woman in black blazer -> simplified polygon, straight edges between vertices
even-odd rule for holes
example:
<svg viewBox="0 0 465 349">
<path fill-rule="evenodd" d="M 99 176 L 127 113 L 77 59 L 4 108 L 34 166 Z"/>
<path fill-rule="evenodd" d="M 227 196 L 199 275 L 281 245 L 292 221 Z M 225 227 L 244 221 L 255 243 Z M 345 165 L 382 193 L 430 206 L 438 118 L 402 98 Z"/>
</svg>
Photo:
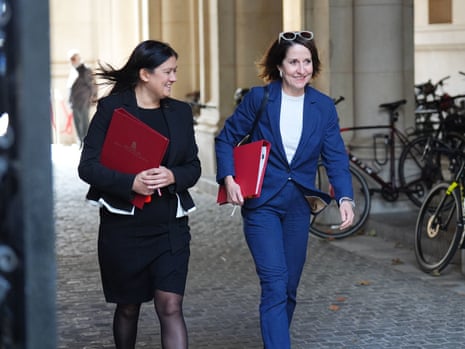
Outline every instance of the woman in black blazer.
<svg viewBox="0 0 465 349">
<path fill-rule="evenodd" d="M 78 169 L 80 178 L 91 185 L 86 199 L 100 204 L 100 221 L 98 243 L 98 255 L 104 294 L 107 302 L 116 303 L 113 325 L 114 340 L 117 348 L 135 348 L 138 321 L 141 303 L 153 300 L 161 328 L 161 339 L 163 348 L 187 348 L 187 332 L 182 311 L 182 304 L 186 281 L 190 251 L 190 235 L 187 213 L 196 208 L 188 191 L 199 179 L 201 172 L 194 135 L 192 110 L 188 104 L 169 97 L 172 85 L 176 80 L 177 54 L 168 44 L 148 39 L 135 48 L 126 64 L 118 70 L 109 66 L 101 66 L 98 76 L 113 86 L 108 96 L 100 99 L 86 137 Z M 160 167 L 146 169 L 136 174 L 125 174 L 103 166 L 100 162 L 101 151 L 114 110 L 121 107 L 169 139 L 169 145 Z M 145 203 L 142 209 L 132 207 L 131 201 L 136 193 L 151 197 L 150 201 Z"/>
</svg>

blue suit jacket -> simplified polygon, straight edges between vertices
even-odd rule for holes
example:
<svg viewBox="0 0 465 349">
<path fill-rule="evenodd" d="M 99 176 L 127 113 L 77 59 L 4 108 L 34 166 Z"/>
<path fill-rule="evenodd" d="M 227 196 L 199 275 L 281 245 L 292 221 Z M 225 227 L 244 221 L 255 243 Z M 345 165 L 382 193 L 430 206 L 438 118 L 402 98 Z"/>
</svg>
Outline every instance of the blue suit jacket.
<svg viewBox="0 0 465 349">
<path fill-rule="evenodd" d="M 352 184 L 347 153 L 340 133 L 337 114 L 333 100 L 310 86 L 306 87 L 304 103 L 302 136 L 293 159 L 289 165 L 286 157 L 280 132 L 281 82 L 276 81 L 269 84 L 269 98 L 265 109 L 252 136 L 251 141 L 266 139 L 272 144 L 260 198 L 246 200 L 244 206 L 248 208 L 255 208 L 265 203 L 282 189 L 289 180 L 294 181 L 301 189 L 304 195 L 314 195 L 319 193 L 315 188 L 316 167 L 321 156 L 335 191 L 336 200 L 345 197 L 353 198 Z M 215 140 L 215 144 L 217 163 L 217 181 L 221 184 L 227 175 L 234 175 L 233 148 L 251 129 L 254 120 L 264 94 L 264 87 L 254 87 L 245 96 L 231 117 L 226 120 L 224 127 Z"/>
</svg>

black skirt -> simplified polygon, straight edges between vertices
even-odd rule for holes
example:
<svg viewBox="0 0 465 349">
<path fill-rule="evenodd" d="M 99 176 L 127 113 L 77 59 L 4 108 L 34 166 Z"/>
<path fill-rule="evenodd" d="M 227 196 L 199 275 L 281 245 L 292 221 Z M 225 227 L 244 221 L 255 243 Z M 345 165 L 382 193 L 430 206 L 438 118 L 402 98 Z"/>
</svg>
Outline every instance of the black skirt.
<svg viewBox="0 0 465 349">
<path fill-rule="evenodd" d="M 134 216 L 115 215 L 102 208 L 100 216 L 101 220 L 99 231 L 98 246 L 98 256 L 104 294 L 107 302 L 129 304 L 146 302 L 152 300 L 156 289 L 184 295 L 190 252 L 189 242 L 190 235 L 187 217 L 175 218 L 177 200 L 176 196 L 164 191 L 163 197 L 154 196 L 151 203 L 145 205 L 142 211 L 137 209 Z"/>
</svg>

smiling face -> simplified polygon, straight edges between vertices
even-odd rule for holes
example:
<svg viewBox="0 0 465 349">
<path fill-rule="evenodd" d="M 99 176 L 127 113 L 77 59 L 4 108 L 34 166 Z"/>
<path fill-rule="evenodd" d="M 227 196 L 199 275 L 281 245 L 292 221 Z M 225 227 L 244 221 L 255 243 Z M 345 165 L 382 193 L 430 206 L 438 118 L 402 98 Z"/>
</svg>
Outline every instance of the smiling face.
<svg viewBox="0 0 465 349">
<path fill-rule="evenodd" d="M 304 94 L 305 88 L 309 83 L 313 73 L 313 69 L 312 56 L 310 50 L 304 46 L 299 44 L 294 44 L 288 48 L 286 55 L 280 66 L 278 66 L 282 76 L 282 81 L 283 91 L 287 94 L 293 96 L 299 96 Z"/>
<path fill-rule="evenodd" d="M 160 100 L 169 96 L 170 96 L 173 83 L 177 80 L 176 73 L 177 75 L 177 61 L 176 57 L 172 56 L 163 63 L 151 71 L 145 70 L 142 74 L 141 78 L 145 83 L 145 87 L 150 93 L 152 97 Z"/>
</svg>

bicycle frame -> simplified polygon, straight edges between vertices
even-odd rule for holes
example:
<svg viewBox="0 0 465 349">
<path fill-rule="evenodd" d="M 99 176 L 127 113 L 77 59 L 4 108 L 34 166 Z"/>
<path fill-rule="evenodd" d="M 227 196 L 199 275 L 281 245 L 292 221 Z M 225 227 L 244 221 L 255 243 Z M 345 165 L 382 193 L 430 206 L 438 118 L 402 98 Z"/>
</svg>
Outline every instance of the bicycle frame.
<svg viewBox="0 0 465 349">
<path fill-rule="evenodd" d="M 346 147 L 350 164 L 349 170 L 352 177 L 352 185 L 354 189 L 354 200 L 356 204 L 355 209 L 356 210 L 354 225 L 344 230 L 339 230 L 340 220 L 339 204 L 333 200 L 324 211 L 313 217 L 310 228 L 310 232 L 322 238 L 337 239 L 343 238 L 349 236 L 361 228 L 365 222 L 370 212 L 371 206 L 371 197 L 374 190 L 368 186 L 366 177 L 370 177 L 381 186 L 381 191 L 385 200 L 396 200 L 400 190 L 396 187 L 396 171 L 395 152 L 396 143 L 395 138 L 398 137 L 400 142 L 405 146 L 409 142 L 409 138 L 395 127 L 395 123 L 397 120 L 397 109 L 407 102 L 404 100 L 394 102 L 380 105 L 380 108 L 387 109 L 389 114 L 389 123 L 385 124 L 349 127 L 341 128 L 340 132 L 367 130 L 386 130 L 390 138 L 388 146 L 390 150 L 383 164 L 387 163 L 388 157 L 391 162 L 390 166 L 390 182 L 386 181 L 382 178 L 370 167 L 353 154 L 349 147 Z M 317 169 L 315 184 L 316 188 L 322 191 L 330 193 L 333 197 L 332 186 L 324 164 L 320 163 Z"/>
<path fill-rule="evenodd" d="M 463 248 L 465 234 L 464 233 L 464 184 L 465 180 L 464 173 L 465 166 L 464 157 L 460 150 L 454 150 L 450 155 L 461 158 L 460 167 L 451 182 L 442 182 L 437 184 L 430 192 L 425 199 L 418 214 L 415 230 L 414 246 L 415 256 L 419 266 L 422 270 L 428 273 L 435 273 L 437 275 L 448 266 L 459 248 Z"/>
<path fill-rule="evenodd" d="M 457 225 L 461 226 L 462 233 L 459 246 L 460 250 L 465 248 L 465 236 L 464 232 L 465 218 L 464 214 L 465 214 L 465 189 L 464 181 L 465 183 L 464 172 L 463 174 L 464 167 L 462 166 L 459 172 L 458 178 L 459 176 L 460 180 L 460 195 L 462 206 L 462 221 Z"/>
<path fill-rule="evenodd" d="M 462 221 L 457 225 L 461 227 L 461 231 L 463 232 L 463 228 L 465 224 L 465 215 L 464 217 L 465 211 L 465 159 L 462 158 L 460 167 L 456 176 L 449 186 L 446 192 L 446 196 L 450 196 L 454 190 L 458 187 L 460 188 L 460 196 L 462 207 Z M 464 249 L 465 237 L 464 232 L 461 235 L 459 246 L 460 249 Z M 442 202 L 437 206 L 441 208 Z M 442 201 L 444 201 L 446 197 L 444 197 Z M 448 218 L 452 220 L 452 217 Z M 435 236 L 429 236 L 432 238 Z"/>
<path fill-rule="evenodd" d="M 370 188 L 370 191 L 377 192 L 382 192 L 387 190 L 391 193 L 398 193 L 402 191 L 402 188 L 398 187 L 396 183 L 397 178 L 396 174 L 395 159 L 395 154 L 396 144 L 395 139 L 398 138 L 403 147 L 409 142 L 408 136 L 403 133 L 393 125 L 394 120 L 391 120 L 391 124 L 387 125 L 380 125 L 360 126 L 341 128 L 340 133 L 351 131 L 368 130 L 378 130 L 387 129 L 388 130 L 389 163 L 389 181 L 384 180 L 372 167 L 368 165 L 351 152 L 350 147 L 346 147 L 350 161 L 353 165 L 372 179 L 381 186 L 382 189 Z"/>
</svg>

